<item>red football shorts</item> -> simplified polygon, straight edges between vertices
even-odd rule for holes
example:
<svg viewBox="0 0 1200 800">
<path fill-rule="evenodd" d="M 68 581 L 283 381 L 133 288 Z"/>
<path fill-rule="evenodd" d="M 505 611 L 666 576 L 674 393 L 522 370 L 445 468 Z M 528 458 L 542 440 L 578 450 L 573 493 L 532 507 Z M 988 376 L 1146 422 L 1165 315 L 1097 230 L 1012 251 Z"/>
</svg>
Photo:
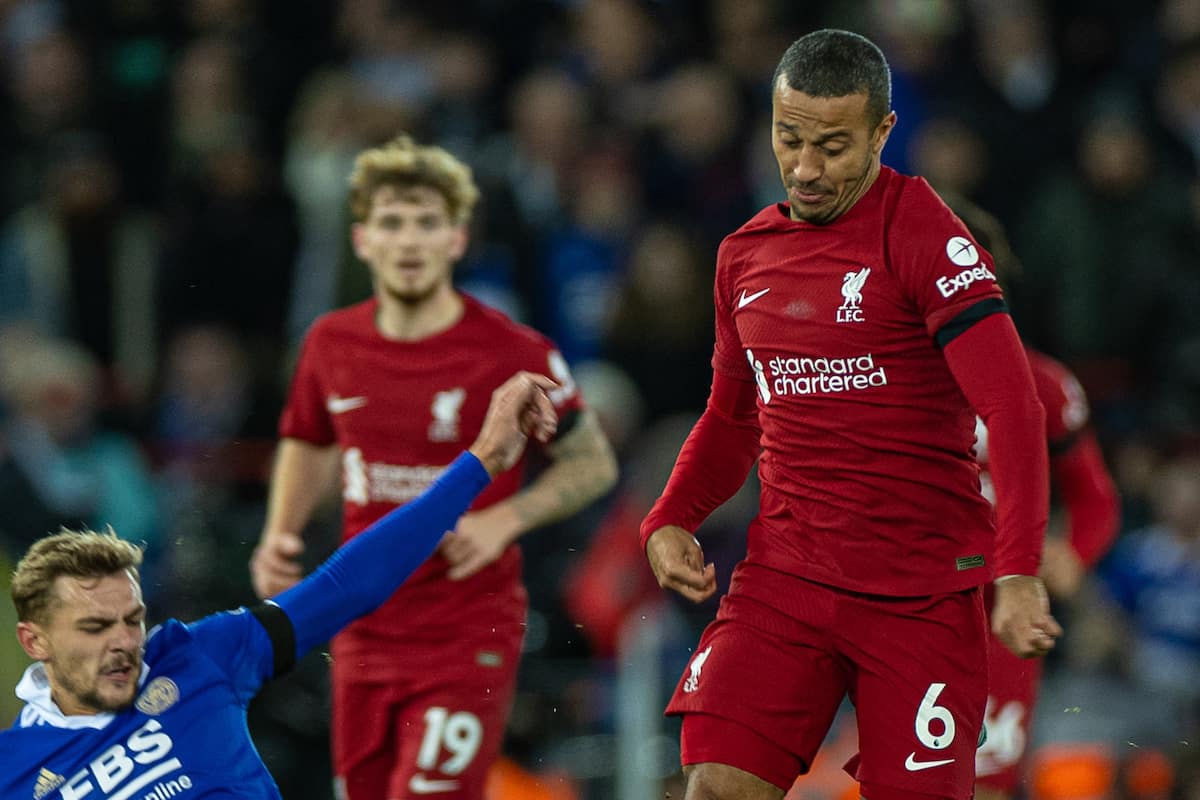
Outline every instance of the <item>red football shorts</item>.
<svg viewBox="0 0 1200 800">
<path fill-rule="evenodd" d="M 988 628 L 980 589 L 915 598 L 899 598 L 859 594 L 807 581 L 745 561 L 736 568 L 730 590 L 722 600 L 716 619 L 706 628 L 668 706 L 667 713 L 684 715 L 680 757 L 685 765 L 714 762 L 741 768 L 785 790 L 808 769 L 845 695 L 856 705 L 860 753 L 845 766 L 870 800 L 899 800 L 924 795 L 966 800 L 973 795 L 974 759 L 985 708 Z"/>
<path fill-rule="evenodd" d="M 1041 676 L 1042 662 L 1041 658 L 1022 659 L 1012 654 L 1000 640 L 992 636 L 989 642 L 989 682 L 986 712 L 987 740 L 979 749 L 976 756 L 976 783 L 1011 794 L 1021 781 Z M 989 613 L 992 607 L 992 592 L 990 583 L 985 591 L 985 607 Z"/>
<path fill-rule="evenodd" d="M 520 643 L 519 637 L 500 646 L 460 648 L 456 645 L 439 650 L 434 664 L 425 658 L 400 680 L 386 683 L 365 683 L 352 667 L 334 661 L 331 745 L 338 800 L 398 800 L 434 796 L 442 800 L 477 800 L 483 795 L 488 769 L 499 754 L 515 689 Z"/>
</svg>

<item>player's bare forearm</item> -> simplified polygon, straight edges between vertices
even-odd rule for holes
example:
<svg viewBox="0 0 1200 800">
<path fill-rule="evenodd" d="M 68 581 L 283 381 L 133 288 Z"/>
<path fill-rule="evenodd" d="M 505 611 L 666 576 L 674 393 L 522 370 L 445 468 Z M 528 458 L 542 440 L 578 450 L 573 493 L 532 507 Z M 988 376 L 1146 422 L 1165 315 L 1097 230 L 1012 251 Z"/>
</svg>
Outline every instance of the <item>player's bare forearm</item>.
<svg viewBox="0 0 1200 800">
<path fill-rule="evenodd" d="M 518 535 L 569 516 L 580 510 L 612 488 L 618 477 L 617 461 L 594 413 L 586 408 L 577 423 L 567 432 L 548 447 L 551 462 L 530 485 L 507 501 L 518 525 Z"/>
<path fill-rule="evenodd" d="M 336 445 L 318 446 L 296 439 L 284 438 L 280 443 L 273 468 L 264 533 L 275 531 L 300 531 L 308 523 L 317 507 L 333 496 L 339 469 L 339 454 Z"/>
<path fill-rule="evenodd" d="M 259 597 L 271 597 L 295 584 L 300 578 L 302 573 L 298 558 L 304 551 L 302 532 L 316 509 L 332 492 L 338 472 L 338 451 L 335 445 L 319 446 L 286 437 L 280 444 L 273 469 L 266 520 L 259 544 L 251 558 L 250 569 L 253 586 Z"/>
<path fill-rule="evenodd" d="M 611 488 L 617 477 L 616 459 L 593 414 L 586 410 L 573 427 L 547 448 L 552 462 L 529 487 L 507 499 L 461 517 L 453 534 L 445 537 L 440 551 L 450 565 L 449 576 L 453 581 L 468 578 L 500 557 L 509 545 L 527 531 L 569 516 L 579 510 Z"/>
</svg>

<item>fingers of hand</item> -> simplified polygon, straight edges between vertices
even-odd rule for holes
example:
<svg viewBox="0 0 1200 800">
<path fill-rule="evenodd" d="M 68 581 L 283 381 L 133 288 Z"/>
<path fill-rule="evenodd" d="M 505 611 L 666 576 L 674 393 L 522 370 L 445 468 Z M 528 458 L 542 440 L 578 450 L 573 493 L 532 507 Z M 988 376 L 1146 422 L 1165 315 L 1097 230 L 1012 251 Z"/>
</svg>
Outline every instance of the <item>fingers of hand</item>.
<svg viewBox="0 0 1200 800">
<path fill-rule="evenodd" d="M 448 573 L 448 577 L 452 580 L 460 580 L 471 576 L 478 572 L 496 559 L 499 553 L 487 548 L 473 547 L 467 552 L 463 553 L 459 561 L 452 566 Z"/>
<path fill-rule="evenodd" d="M 262 598 L 271 597 L 294 585 L 301 578 L 302 572 L 300 565 L 288 560 L 280 559 L 260 549 L 252 561 L 251 566 L 252 585 L 257 595 Z"/>
<path fill-rule="evenodd" d="M 305 546 L 302 538 L 292 533 L 277 533 L 269 536 L 266 541 L 266 551 L 277 555 L 282 558 L 293 558 L 303 554 Z"/>
<path fill-rule="evenodd" d="M 442 555 L 452 564 L 458 564 L 467 558 L 472 550 L 469 538 L 461 534 L 448 532 L 443 538 L 439 548 Z"/>
<path fill-rule="evenodd" d="M 288 578 L 301 576 L 302 568 L 299 563 L 279 553 L 268 548 L 259 548 L 252 562 L 252 569 L 268 577 Z"/>
<path fill-rule="evenodd" d="M 700 602 L 711 596 L 716 590 L 715 566 L 710 564 L 702 568 L 698 568 L 681 563 L 676 565 L 671 565 L 666 568 L 660 583 L 664 588 L 668 588 L 695 602 Z"/>
<path fill-rule="evenodd" d="M 1020 657 L 1025 658 L 1039 657 L 1045 655 L 1054 648 L 1056 640 L 1062 631 L 1055 621 L 1051 618 L 1045 626 L 1038 624 L 1026 626 L 1013 626 L 1008 628 L 1002 633 L 998 634 L 1010 650 Z"/>
<path fill-rule="evenodd" d="M 457 581 L 469 577 L 474 574 L 487 563 L 481 559 L 477 557 L 463 562 L 452 567 L 447 574 L 449 579 Z"/>
<path fill-rule="evenodd" d="M 544 375 L 530 372 L 524 372 L 520 374 L 522 378 L 544 392 L 548 392 L 553 389 L 558 387 L 559 385 L 556 381 Z"/>
</svg>

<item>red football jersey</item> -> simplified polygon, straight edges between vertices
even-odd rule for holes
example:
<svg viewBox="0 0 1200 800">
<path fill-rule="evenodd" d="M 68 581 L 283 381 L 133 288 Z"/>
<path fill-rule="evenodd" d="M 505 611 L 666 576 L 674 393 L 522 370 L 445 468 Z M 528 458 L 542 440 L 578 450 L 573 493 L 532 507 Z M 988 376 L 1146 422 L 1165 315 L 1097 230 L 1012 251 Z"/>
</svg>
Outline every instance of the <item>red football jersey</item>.
<svg viewBox="0 0 1200 800">
<path fill-rule="evenodd" d="M 757 382 L 762 451 L 759 468 L 762 491 L 760 514 L 748 533 L 748 558 L 786 572 L 856 591 L 894 595 L 921 595 L 958 590 L 990 580 L 994 533 L 991 507 L 980 493 L 978 468 L 972 452 L 975 416 L 954 379 L 934 338 L 945 325 L 969 309 L 1003 308 L 992 260 L 923 179 L 903 176 L 884 166 L 876 182 L 850 210 L 830 224 L 818 226 L 790 219 L 786 204 L 769 206 L 724 240 L 719 251 L 715 286 L 716 334 L 713 368 L 730 377 Z"/>
<path fill-rule="evenodd" d="M 551 396 L 561 416 L 583 405 L 565 362 L 549 339 L 464 295 L 464 316 L 454 326 L 433 336 L 413 342 L 385 339 L 374 326 L 378 302 L 371 300 L 323 315 L 307 334 L 280 424 L 280 435 L 318 445 L 337 444 L 342 454 L 344 540 L 353 536 L 385 513 L 419 495 L 477 435 L 494 389 L 520 369 L 549 375 L 562 385 Z M 514 544 L 495 562 L 468 579 L 451 582 L 445 575 L 449 565 L 438 553 L 416 571 L 383 607 L 350 625 L 334 642 L 337 656 L 368 665 L 377 679 L 395 662 L 396 647 L 455 639 L 498 624 L 522 624 L 526 608 L 519 548 Z M 494 480 L 473 504 L 475 510 L 509 497 L 522 486 L 523 462 Z"/>
</svg>

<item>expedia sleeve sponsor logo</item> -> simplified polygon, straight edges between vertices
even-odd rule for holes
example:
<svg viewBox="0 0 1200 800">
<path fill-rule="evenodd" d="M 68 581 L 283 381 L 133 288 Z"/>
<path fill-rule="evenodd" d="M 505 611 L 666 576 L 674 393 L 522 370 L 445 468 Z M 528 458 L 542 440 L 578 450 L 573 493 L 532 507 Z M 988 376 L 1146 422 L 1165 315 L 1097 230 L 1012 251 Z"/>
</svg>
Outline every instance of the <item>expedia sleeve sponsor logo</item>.
<svg viewBox="0 0 1200 800">
<path fill-rule="evenodd" d="M 61 786 L 58 795 L 63 800 L 79 800 L 90 796 L 98 800 L 127 800 L 147 798 L 166 800 L 193 788 L 191 778 L 182 772 L 183 766 L 180 760 L 172 756 L 174 742 L 157 720 L 150 720 L 132 733 L 123 744 L 114 744 L 80 770 Z"/>
<path fill-rule="evenodd" d="M 975 282 L 985 280 L 996 281 L 996 276 L 985 266 L 981 265 L 970 269 L 965 269 L 955 275 L 938 277 L 936 285 L 943 298 L 948 298 L 960 291 L 968 289 Z"/>
<path fill-rule="evenodd" d="M 884 367 L 875 363 L 873 355 L 869 354 L 844 358 L 810 357 L 775 357 L 767 361 L 762 379 L 763 383 L 769 381 L 771 393 L 778 396 L 794 395 L 799 396 L 823 394 L 836 394 L 873 388 L 887 385 L 888 379 Z"/>
</svg>

